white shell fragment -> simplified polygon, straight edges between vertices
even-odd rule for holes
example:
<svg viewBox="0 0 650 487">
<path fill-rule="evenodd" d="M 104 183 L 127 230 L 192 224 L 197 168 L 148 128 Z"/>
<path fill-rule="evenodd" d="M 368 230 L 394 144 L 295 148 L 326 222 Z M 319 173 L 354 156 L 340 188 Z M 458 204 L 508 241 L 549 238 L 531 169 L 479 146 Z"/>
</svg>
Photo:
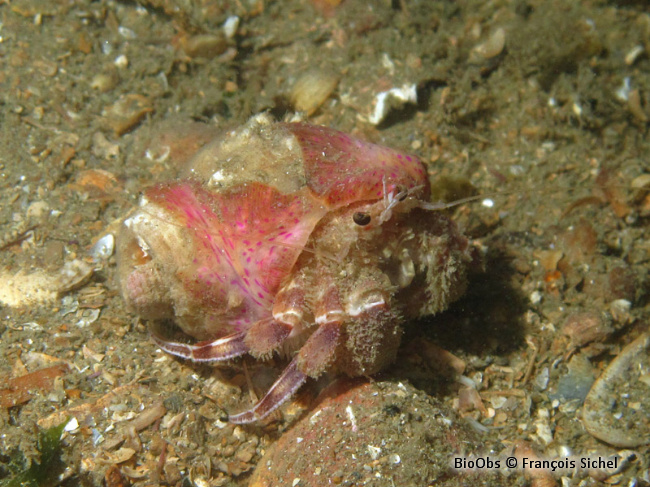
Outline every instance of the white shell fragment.
<svg viewBox="0 0 650 487">
<path fill-rule="evenodd" d="M 75 432 L 78 430 L 79 426 L 78 420 L 74 417 L 72 417 L 67 423 L 64 428 L 65 432 L 71 433 Z"/>
<path fill-rule="evenodd" d="M 84 309 L 82 314 L 76 325 L 81 328 L 85 327 L 95 322 L 99 318 L 101 310 L 99 309 Z"/>
<path fill-rule="evenodd" d="M 595 382 L 585 400 L 583 411 L 583 422 L 586 429 L 593 436 L 611 445 L 619 447 L 634 448 L 650 442 L 650 388 L 641 378 L 650 372 L 650 334 L 645 333 L 624 348 Z"/>
<path fill-rule="evenodd" d="M 64 264 L 56 279 L 55 286 L 57 292 L 62 293 L 70 291 L 83 285 L 92 275 L 94 271 L 93 267 L 81 260 L 75 259 Z"/>
<path fill-rule="evenodd" d="M 625 77 L 622 82 L 620 87 L 616 90 L 615 95 L 618 100 L 622 102 L 626 102 L 629 100 L 629 96 L 631 89 L 631 77 Z"/>
<path fill-rule="evenodd" d="M 410 84 L 406 83 L 400 87 L 396 87 L 380 93 L 375 96 L 373 105 L 374 109 L 368 119 L 371 124 L 376 125 L 380 124 L 390 111 L 395 108 L 399 108 L 408 103 L 417 104 L 417 88 L 415 84 Z"/>
<path fill-rule="evenodd" d="M 113 255 L 115 247 L 115 237 L 110 233 L 101 237 L 90 250 L 90 254 L 94 262 L 102 262 L 107 260 Z"/>
<path fill-rule="evenodd" d="M 642 44 L 638 44 L 628 51 L 624 58 L 625 64 L 629 66 L 633 65 L 638 58 L 644 53 L 644 48 Z"/>
<path fill-rule="evenodd" d="M 372 460 L 376 460 L 379 456 L 381 453 L 381 448 L 373 446 L 374 445 L 367 445 L 367 450 Z"/>
<path fill-rule="evenodd" d="M 240 18 L 234 15 L 228 17 L 224 23 L 222 27 L 225 36 L 229 39 L 233 38 L 237 32 L 240 22 Z"/>
</svg>

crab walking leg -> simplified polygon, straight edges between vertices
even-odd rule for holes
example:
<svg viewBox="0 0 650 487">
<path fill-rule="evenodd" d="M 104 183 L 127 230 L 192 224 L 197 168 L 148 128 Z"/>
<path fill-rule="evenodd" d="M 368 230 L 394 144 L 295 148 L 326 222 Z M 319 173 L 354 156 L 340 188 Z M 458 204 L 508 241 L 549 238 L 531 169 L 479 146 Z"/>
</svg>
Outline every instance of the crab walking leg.
<svg viewBox="0 0 650 487">
<path fill-rule="evenodd" d="M 325 284 L 322 291 L 317 297 L 314 306 L 314 313 L 315 323 L 319 325 L 317 330 L 311 335 L 300 350 L 298 356 L 300 369 L 310 377 L 317 378 L 331 366 L 336 358 L 336 353 L 341 337 L 341 328 L 345 317 L 338 290 L 327 270 L 321 267 L 320 280 Z"/>
<path fill-rule="evenodd" d="M 268 358 L 274 352 L 280 348 L 282 344 L 289 335 L 293 328 L 290 324 L 283 323 L 274 319 L 268 319 L 259 321 L 253 324 L 246 334 L 245 342 L 249 349 L 249 353 L 257 358 Z"/>
<path fill-rule="evenodd" d="M 292 360 L 292 361 L 285 369 L 282 374 L 267 393 L 253 408 L 238 414 L 229 416 L 228 421 L 232 423 L 240 424 L 249 423 L 263 419 L 275 410 L 293 395 L 296 390 L 301 387 L 308 376 L 298 369 L 298 356 Z"/>
<path fill-rule="evenodd" d="M 248 352 L 249 348 L 244 341 L 246 334 L 245 332 L 240 332 L 219 339 L 191 344 L 169 341 L 152 333 L 151 336 L 153 341 L 163 350 L 173 355 L 197 362 L 206 362 L 226 360 L 240 356 Z"/>
<path fill-rule="evenodd" d="M 239 424 L 253 422 L 263 419 L 289 399 L 298 388 L 306 381 L 307 377 L 318 377 L 334 359 L 340 336 L 340 323 L 328 323 L 319 327 L 307 341 L 299 353 L 291 362 L 264 397 L 251 409 L 229 417 L 230 422 Z"/>
</svg>

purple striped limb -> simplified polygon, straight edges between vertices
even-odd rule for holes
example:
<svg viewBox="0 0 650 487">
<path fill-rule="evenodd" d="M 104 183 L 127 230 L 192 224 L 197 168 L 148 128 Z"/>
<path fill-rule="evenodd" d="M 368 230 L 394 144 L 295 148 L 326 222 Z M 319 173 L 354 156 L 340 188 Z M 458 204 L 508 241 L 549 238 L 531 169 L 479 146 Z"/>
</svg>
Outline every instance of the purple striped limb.
<svg viewBox="0 0 650 487">
<path fill-rule="evenodd" d="M 260 420 L 264 418 L 274 411 L 293 395 L 293 394 L 305 381 L 307 377 L 304 373 L 298 370 L 296 356 L 283 372 L 282 374 L 263 398 L 249 410 L 242 412 L 238 414 L 229 416 L 229 422 L 238 424 L 249 423 Z"/>
<path fill-rule="evenodd" d="M 163 350 L 173 355 L 197 362 L 207 362 L 228 360 L 242 355 L 250 351 L 244 341 L 246 334 L 245 332 L 240 332 L 221 338 L 214 340 L 200 342 L 192 344 L 169 341 L 161 337 L 154 334 L 151 335 L 153 341 Z"/>
<path fill-rule="evenodd" d="M 283 372 L 265 396 L 257 404 L 247 411 L 229 417 L 229 421 L 233 423 L 249 423 L 263 419 L 289 399 L 294 393 L 306 380 L 308 376 L 316 378 L 332 363 L 340 337 L 339 322 L 333 322 L 322 325 L 314 332 L 300 351 Z"/>
</svg>

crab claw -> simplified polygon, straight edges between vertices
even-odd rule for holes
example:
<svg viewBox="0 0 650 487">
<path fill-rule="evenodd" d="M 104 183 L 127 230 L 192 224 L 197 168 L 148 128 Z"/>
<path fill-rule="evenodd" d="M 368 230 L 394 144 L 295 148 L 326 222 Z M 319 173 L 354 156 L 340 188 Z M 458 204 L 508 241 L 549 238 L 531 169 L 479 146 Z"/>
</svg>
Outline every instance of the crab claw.
<svg viewBox="0 0 650 487">
<path fill-rule="evenodd" d="M 152 340 L 163 350 L 173 355 L 177 356 L 197 362 L 205 362 L 226 360 L 240 356 L 248 352 L 249 348 L 244 342 L 246 332 L 239 332 L 219 339 L 201 342 L 193 344 L 169 341 L 153 333 L 151 335 Z"/>
<path fill-rule="evenodd" d="M 298 357 L 295 357 L 263 398 L 255 406 L 248 410 L 228 417 L 228 422 L 239 424 L 249 423 L 263 419 L 275 410 L 294 394 L 294 392 L 305 382 L 307 375 L 300 371 L 297 366 L 298 361 Z"/>
</svg>

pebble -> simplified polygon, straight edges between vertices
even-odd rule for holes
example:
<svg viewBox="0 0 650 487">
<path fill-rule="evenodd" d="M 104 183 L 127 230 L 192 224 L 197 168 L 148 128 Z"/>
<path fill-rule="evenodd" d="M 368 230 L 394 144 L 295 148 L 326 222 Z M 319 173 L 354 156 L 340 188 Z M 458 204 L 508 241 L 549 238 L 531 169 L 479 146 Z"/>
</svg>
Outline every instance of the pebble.
<svg viewBox="0 0 650 487">
<path fill-rule="evenodd" d="M 194 58 L 211 59 L 225 52 L 227 45 L 226 38 L 222 35 L 202 34 L 191 36 L 182 36 L 179 41 L 182 49 L 190 58 Z"/>
<path fill-rule="evenodd" d="M 296 111 L 305 113 L 308 116 L 316 112 L 321 105 L 327 100 L 335 89 L 338 83 L 338 77 L 334 74 L 324 70 L 311 70 L 299 77 L 293 86 L 291 91 L 290 98 L 291 103 Z"/>
<path fill-rule="evenodd" d="M 562 333 L 570 338 L 571 347 L 581 347 L 593 341 L 602 341 L 614 331 L 607 321 L 598 313 L 594 311 L 586 311 L 588 312 L 575 313 L 568 316 L 562 329 Z"/>
<path fill-rule="evenodd" d="M 557 393 L 550 396 L 553 399 L 557 398 L 562 403 L 568 402 L 572 400 L 578 400 L 582 403 L 594 381 L 594 373 L 590 361 L 582 354 L 578 354 L 571 359 L 567 367 L 569 372 L 559 378 L 557 386 Z"/>
<path fill-rule="evenodd" d="M 104 124 L 113 130 L 116 135 L 122 135 L 130 130 L 134 127 L 148 114 L 154 111 L 152 103 L 150 99 L 142 95 L 136 94 L 128 94 L 122 96 L 112 105 L 108 106 L 103 110 L 102 115 Z"/>
<path fill-rule="evenodd" d="M 457 485 L 463 482 L 455 475 L 449 473 L 449 461 L 456 453 L 465 456 L 484 447 L 488 449 L 493 447 L 478 439 L 475 433 L 456 413 L 434 397 L 428 397 L 410 385 L 387 382 L 368 383 L 358 380 L 340 379 L 320 395 L 325 396 L 314 409 L 280 437 L 265 453 L 252 477 L 248 487 L 263 487 L 289 485 L 296 479 L 304 486 L 339 485 L 407 486 L 426 485 L 446 486 Z M 489 478 L 494 472 L 486 472 L 481 480 L 496 485 L 513 485 L 513 479 Z M 355 419 L 353 424 L 349 411 Z"/>
<path fill-rule="evenodd" d="M 470 54 L 470 62 L 479 62 L 481 59 L 486 60 L 498 56 L 504 50 L 506 39 L 506 34 L 504 28 L 497 28 L 490 36 L 487 40 L 473 48 Z"/>
</svg>

